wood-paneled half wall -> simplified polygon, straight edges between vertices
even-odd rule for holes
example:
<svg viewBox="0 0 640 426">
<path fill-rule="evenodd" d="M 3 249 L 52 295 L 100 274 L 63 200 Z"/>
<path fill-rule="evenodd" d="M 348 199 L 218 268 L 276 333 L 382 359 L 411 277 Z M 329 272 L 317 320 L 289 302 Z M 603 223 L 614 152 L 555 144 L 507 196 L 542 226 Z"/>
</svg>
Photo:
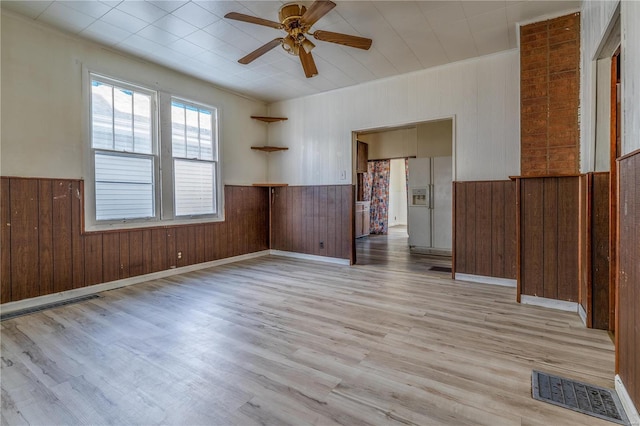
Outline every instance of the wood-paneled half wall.
<svg viewBox="0 0 640 426">
<path fill-rule="evenodd" d="M 268 192 L 266 188 L 236 186 L 225 186 L 225 202 L 226 218 L 224 222 L 103 232 L 82 233 L 82 186 L 80 180 L 69 180 L 2 177 L 1 183 L 1 246 L 1 303 L 19 300 L 169 269 L 268 249 Z"/>
<path fill-rule="evenodd" d="M 516 243 L 517 239 L 516 228 L 516 188 L 515 181 L 462 182 L 454 182 L 455 200 L 454 213 L 455 239 L 454 272 L 459 273 L 512 279 L 516 279 Z"/>
<path fill-rule="evenodd" d="M 616 328 L 617 364 L 617 371 L 636 407 L 640 407 L 640 231 L 640 149 L 620 159 L 618 166 L 619 176 L 619 220 L 618 282 L 618 319 Z"/>
<path fill-rule="evenodd" d="M 520 263 L 519 280 L 520 294 L 574 302 L 578 302 L 579 284 L 578 256 L 579 252 L 579 176 L 571 177 L 517 178 L 519 189 L 519 224 Z"/>
<path fill-rule="evenodd" d="M 354 261 L 353 245 L 354 235 L 353 212 L 355 200 L 354 195 L 354 189 L 352 185 L 329 185 L 325 186 L 298 186 L 276 187 L 272 196 L 272 214 L 271 249 L 346 259 Z"/>
</svg>

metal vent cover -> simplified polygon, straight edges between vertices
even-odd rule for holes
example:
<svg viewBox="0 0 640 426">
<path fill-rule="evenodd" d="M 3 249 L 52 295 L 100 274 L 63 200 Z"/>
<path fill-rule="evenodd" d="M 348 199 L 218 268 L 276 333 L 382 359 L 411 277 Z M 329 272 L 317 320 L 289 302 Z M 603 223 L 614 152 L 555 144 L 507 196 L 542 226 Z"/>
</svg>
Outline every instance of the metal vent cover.
<svg viewBox="0 0 640 426">
<path fill-rule="evenodd" d="M 629 422 L 616 391 L 572 380 L 533 370 L 532 375 L 532 395 L 534 399 L 552 404 L 622 425 L 629 425 Z"/>
</svg>

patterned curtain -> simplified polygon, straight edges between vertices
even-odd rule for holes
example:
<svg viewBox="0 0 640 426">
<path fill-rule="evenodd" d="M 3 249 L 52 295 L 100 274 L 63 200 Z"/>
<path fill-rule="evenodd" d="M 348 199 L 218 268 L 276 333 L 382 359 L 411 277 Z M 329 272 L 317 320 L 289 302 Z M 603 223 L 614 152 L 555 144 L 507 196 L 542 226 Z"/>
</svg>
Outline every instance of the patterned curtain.
<svg viewBox="0 0 640 426">
<path fill-rule="evenodd" d="M 370 183 L 370 232 L 373 234 L 387 234 L 388 228 L 388 207 L 389 193 L 390 163 L 389 159 L 388 160 L 372 161 L 368 163 L 368 179 Z"/>
</svg>

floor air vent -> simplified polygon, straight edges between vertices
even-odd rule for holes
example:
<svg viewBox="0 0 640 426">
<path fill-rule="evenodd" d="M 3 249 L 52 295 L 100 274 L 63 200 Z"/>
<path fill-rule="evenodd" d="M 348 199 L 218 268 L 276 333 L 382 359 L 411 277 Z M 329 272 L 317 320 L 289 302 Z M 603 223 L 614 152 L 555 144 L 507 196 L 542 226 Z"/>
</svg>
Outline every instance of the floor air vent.
<svg viewBox="0 0 640 426">
<path fill-rule="evenodd" d="M 607 389 L 533 370 L 532 375 L 532 395 L 534 399 L 546 402 L 575 411 L 619 424 L 628 426 L 629 422 L 625 414 L 618 396 L 614 390 Z"/>
<path fill-rule="evenodd" d="M 100 296 L 97 295 L 90 295 L 66 300 L 24 309 L 7 313 L 5 314 L 0 314 L 0 321 L 2 321 L 38 312 L 58 307 L 64 306 L 81 302 L 97 298 Z"/>
<path fill-rule="evenodd" d="M 430 270 L 438 272 L 446 272 L 450 273 L 452 272 L 452 268 L 451 267 L 433 266 L 429 268 Z"/>
</svg>

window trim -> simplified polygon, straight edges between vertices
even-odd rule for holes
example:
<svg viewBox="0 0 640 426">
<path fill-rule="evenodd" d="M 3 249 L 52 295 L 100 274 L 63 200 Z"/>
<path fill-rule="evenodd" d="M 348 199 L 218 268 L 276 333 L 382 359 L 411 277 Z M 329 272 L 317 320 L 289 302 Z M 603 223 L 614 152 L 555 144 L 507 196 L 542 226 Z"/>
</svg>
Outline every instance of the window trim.
<svg viewBox="0 0 640 426">
<path fill-rule="evenodd" d="M 221 136 L 222 132 L 221 118 L 223 113 L 221 106 L 199 101 L 196 96 L 187 101 L 184 96 L 180 96 L 163 91 L 157 82 L 146 83 L 123 74 L 101 72 L 82 64 L 82 118 L 84 139 L 83 148 L 83 194 L 78 194 L 82 201 L 83 231 L 88 232 L 151 228 L 220 222 L 225 221 L 225 186 L 223 180 L 223 153 Z M 133 89 L 145 92 L 152 92 L 156 95 L 152 101 L 152 117 L 154 160 L 154 172 L 155 218 L 103 221 L 96 221 L 95 174 L 95 156 L 92 141 L 92 96 L 91 81 L 94 76 L 120 86 L 129 86 Z M 216 119 L 217 159 L 215 166 L 217 215 L 175 216 L 173 208 L 173 163 L 171 140 L 171 111 L 170 107 L 172 98 L 189 103 L 216 110 Z"/>
</svg>

